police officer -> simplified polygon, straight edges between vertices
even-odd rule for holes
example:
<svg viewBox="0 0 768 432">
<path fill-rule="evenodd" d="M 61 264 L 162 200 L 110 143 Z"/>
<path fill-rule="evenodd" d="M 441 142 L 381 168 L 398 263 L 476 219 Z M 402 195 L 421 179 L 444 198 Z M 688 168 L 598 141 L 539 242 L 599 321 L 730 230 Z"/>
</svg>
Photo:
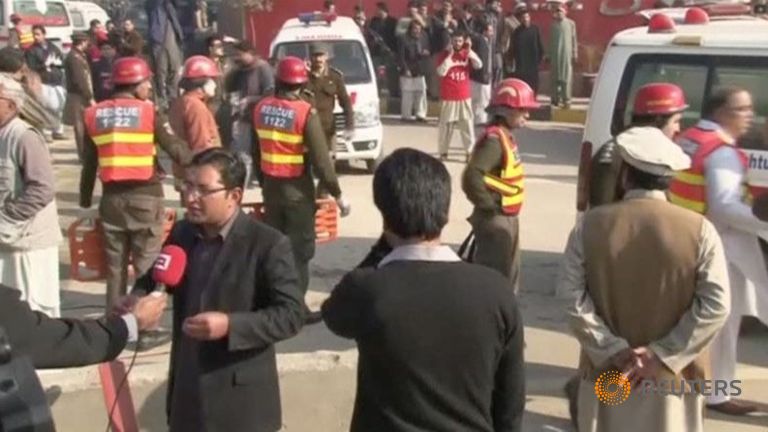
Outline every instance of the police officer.
<svg viewBox="0 0 768 432">
<path fill-rule="evenodd" d="M 345 123 L 344 140 L 349 142 L 353 137 L 354 119 L 354 113 L 351 101 L 345 85 L 342 72 L 328 65 L 328 47 L 324 44 L 312 44 L 310 48 L 311 60 L 311 71 L 307 88 L 314 95 L 314 105 L 319 116 L 326 140 L 327 150 L 331 155 L 335 154 L 335 144 L 336 124 L 333 111 L 337 100 L 342 109 Z M 328 192 L 322 185 L 318 189 L 318 196 L 327 196 Z"/>
<path fill-rule="evenodd" d="M 524 194 L 523 171 L 516 141 L 511 131 L 524 126 L 531 110 L 538 107 L 533 91 L 524 81 L 512 78 L 501 82 L 487 109 L 490 118 L 488 126 L 475 146 L 463 175 L 462 187 L 469 200 L 475 207 L 469 219 L 474 231 L 476 246 L 473 258 L 474 262 L 496 269 L 509 278 L 515 291 L 518 289 L 520 264 L 518 215 L 523 204 Z"/>
<path fill-rule="evenodd" d="M 682 112 L 688 107 L 682 89 L 674 84 L 666 83 L 650 83 L 639 88 L 635 96 L 630 127 L 654 126 L 660 129 L 668 138 L 674 138 L 680 131 L 680 122 L 682 118 Z M 616 139 L 612 139 L 601 147 L 593 157 L 591 165 L 589 184 L 589 201 L 590 207 L 617 201 L 621 198 L 618 194 L 617 187 L 620 183 L 619 172 L 621 165 L 621 159 L 615 156 Z"/>
<path fill-rule="evenodd" d="M 117 299 L 126 294 L 129 256 L 137 274 L 143 274 L 148 270 L 161 247 L 164 225 L 163 189 L 156 171 L 156 142 L 178 164 L 184 165 L 189 159 L 186 143 L 174 135 L 165 117 L 159 114 L 150 99 L 152 74 L 146 62 L 138 57 L 125 57 L 115 61 L 112 73 L 114 89 L 112 97 L 86 109 L 84 116 L 86 135 L 80 189 L 80 207 L 90 209 L 97 171 L 102 184 L 103 193 L 99 206 L 99 213 L 104 231 L 107 263 L 107 305 L 110 310 Z"/>
<path fill-rule="evenodd" d="M 302 87 L 308 80 L 308 72 L 304 61 L 295 57 L 286 57 L 278 63 L 276 77 L 276 95 L 263 98 L 256 106 L 253 112 L 253 122 L 260 145 L 260 162 L 263 178 L 263 194 L 266 222 L 286 235 L 291 242 L 300 278 L 300 287 L 305 294 L 309 284 L 309 263 L 315 252 L 315 188 L 312 172 L 319 178 L 320 183 L 335 198 L 343 217 L 349 214 L 350 206 L 343 198 L 325 143 L 325 139 L 318 111 L 302 97 Z M 307 316 L 307 323 L 319 322 L 320 313 L 312 313 Z"/>
</svg>

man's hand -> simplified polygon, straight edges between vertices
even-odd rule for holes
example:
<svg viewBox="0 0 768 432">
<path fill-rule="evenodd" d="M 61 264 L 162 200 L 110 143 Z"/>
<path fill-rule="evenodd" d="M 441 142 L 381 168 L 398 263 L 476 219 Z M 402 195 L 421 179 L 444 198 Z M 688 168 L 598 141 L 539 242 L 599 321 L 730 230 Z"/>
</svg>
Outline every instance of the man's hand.
<svg viewBox="0 0 768 432">
<path fill-rule="evenodd" d="M 341 217 L 345 217 L 349 215 L 351 212 L 351 204 L 344 199 L 344 198 L 340 196 L 340 197 L 336 199 L 337 206 L 339 207 Z"/>
<path fill-rule="evenodd" d="M 229 332 L 229 315 L 219 312 L 204 312 L 184 320 L 182 328 L 183 332 L 188 336 L 196 340 L 207 341 L 219 340 L 227 336 Z"/>
<path fill-rule="evenodd" d="M 664 367 L 663 364 L 656 354 L 649 347 L 641 347 L 633 349 L 633 354 L 635 357 L 635 364 L 625 373 L 633 388 L 639 385 L 642 381 L 655 379 L 660 369 Z"/>
<path fill-rule="evenodd" d="M 118 299 L 116 303 L 113 306 L 111 312 L 116 315 L 122 315 L 127 314 L 132 312 L 140 299 L 138 296 L 132 295 L 129 294 Z"/>
<path fill-rule="evenodd" d="M 156 292 L 138 299 L 133 308 L 133 313 L 136 318 L 139 330 L 145 330 L 152 329 L 157 327 L 167 304 L 167 294 L 158 292 Z"/>
<path fill-rule="evenodd" d="M 634 366 L 636 357 L 633 349 L 628 347 L 618 352 L 611 357 L 609 361 L 611 365 L 621 372 L 624 372 Z"/>
</svg>

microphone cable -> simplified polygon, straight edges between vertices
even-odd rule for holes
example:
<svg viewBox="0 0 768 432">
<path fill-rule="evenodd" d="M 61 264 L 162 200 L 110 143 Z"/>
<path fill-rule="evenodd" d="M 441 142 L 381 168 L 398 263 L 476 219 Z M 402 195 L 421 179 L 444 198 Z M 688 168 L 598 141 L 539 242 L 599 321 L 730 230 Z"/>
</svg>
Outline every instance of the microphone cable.
<svg viewBox="0 0 768 432">
<path fill-rule="evenodd" d="M 139 333 L 139 336 L 136 342 L 136 346 L 127 370 L 126 371 L 124 376 L 118 385 L 115 396 L 108 414 L 107 424 L 105 432 L 109 432 L 113 430 L 112 427 L 112 423 L 114 412 L 118 403 L 120 394 L 127 382 L 128 377 L 134 366 L 137 359 L 139 343 L 141 338 L 141 333 Z"/>
</svg>

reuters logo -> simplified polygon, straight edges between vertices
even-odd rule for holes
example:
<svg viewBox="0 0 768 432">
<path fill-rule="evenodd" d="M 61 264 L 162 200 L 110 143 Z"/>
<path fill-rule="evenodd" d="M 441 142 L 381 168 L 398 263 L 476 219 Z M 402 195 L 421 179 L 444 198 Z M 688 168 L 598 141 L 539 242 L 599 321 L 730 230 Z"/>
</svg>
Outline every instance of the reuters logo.
<svg viewBox="0 0 768 432">
<path fill-rule="evenodd" d="M 608 371 L 601 374 L 596 381 L 594 389 L 598 400 L 607 405 L 619 405 L 626 401 L 630 394 L 631 386 L 629 382 L 625 376 L 617 371 Z"/>
</svg>

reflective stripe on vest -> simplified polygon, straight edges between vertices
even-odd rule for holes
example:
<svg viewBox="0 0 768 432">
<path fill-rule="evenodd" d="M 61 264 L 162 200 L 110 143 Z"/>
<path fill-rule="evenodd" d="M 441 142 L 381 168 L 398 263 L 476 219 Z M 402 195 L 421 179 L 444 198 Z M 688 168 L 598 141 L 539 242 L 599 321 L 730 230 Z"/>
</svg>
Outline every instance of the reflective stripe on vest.
<svg viewBox="0 0 768 432">
<path fill-rule="evenodd" d="M 259 139 L 262 172 L 270 177 L 281 178 L 297 178 L 303 176 L 305 169 L 305 161 L 304 130 L 311 108 L 310 104 L 301 100 L 288 100 L 275 97 L 267 97 L 258 103 L 253 112 L 253 122 L 256 133 Z"/>
<path fill-rule="evenodd" d="M 705 172 L 705 164 L 707 157 L 723 146 L 727 146 L 730 139 L 719 130 L 707 130 L 696 127 L 692 127 L 684 132 L 677 142 L 691 158 L 691 167 L 687 170 L 677 173 L 670 186 L 669 193 L 669 200 L 673 203 L 703 215 L 707 212 L 707 196 Z M 740 160 L 746 171 L 747 165 L 747 158 L 745 153 L 738 148 L 733 147 L 737 152 Z M 749 201 L 749 194 L 745 192 L 745 198 Z"/>
<path fill-rule="evenodd" d="M 498 137 L 502 145 L 503 155 L 501 171 L 499 177 L 486 172 L 483 178 L 486 187 L 501 195 L 501 205 L 503 213 L 507 215 L 516 215 L 520 212 L 524 199 L 524 177 L 522 164 L 518 153 L 516 144 L 503 129 L 496 127 L 492 127 L 487 129 L 481 141 L 490 136 Z"/>
<path fill-rule="evenodd" d="M 32 30 L 31 32 L 31 27 L 25 26 L 20 27 L 22 28 L 17 28 L 16 31 L 18 35 L 19 41 L 19 47 L 25 50 L 31 47 L 34 43 L 34 36 Z"/>
<path fill-rule="evenodd" d="M 102 182 L 136 181 L 145 181 L 151 179 L 154 174 L 156 149 L 154 138 L 155 111 L 152 103 L 133 99 L 110 99 L 102 102 L 85 110 L 84 116 L 86 131 L 96 146 L 98 157 L 99 175 Z"/>
</svg>

